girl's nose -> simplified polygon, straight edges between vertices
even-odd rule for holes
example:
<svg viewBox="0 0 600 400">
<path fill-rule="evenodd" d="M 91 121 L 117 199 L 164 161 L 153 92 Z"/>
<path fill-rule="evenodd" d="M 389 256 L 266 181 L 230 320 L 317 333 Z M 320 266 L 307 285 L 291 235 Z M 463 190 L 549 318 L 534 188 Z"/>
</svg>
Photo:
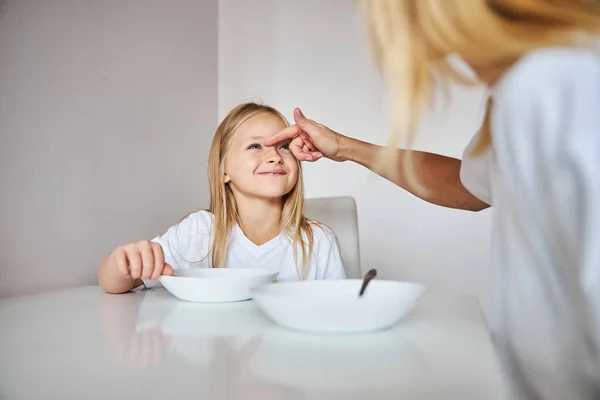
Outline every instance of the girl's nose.
<svg viewBox="0 0 600 400">
<path fill-rule="evenodd" d="M 266 162 L 270 164 L 278 164 L 283 162 L 282 158 L 280 155 L 277 150 L 273 149 L 267 153 L 266 158 Z"/>
<path fill-rule="evenodd" d="M 278 156 L 267 157 L 267 163 L 272 164 L 281 164 L 282 162 L 282 158 Z"/>
</svg>

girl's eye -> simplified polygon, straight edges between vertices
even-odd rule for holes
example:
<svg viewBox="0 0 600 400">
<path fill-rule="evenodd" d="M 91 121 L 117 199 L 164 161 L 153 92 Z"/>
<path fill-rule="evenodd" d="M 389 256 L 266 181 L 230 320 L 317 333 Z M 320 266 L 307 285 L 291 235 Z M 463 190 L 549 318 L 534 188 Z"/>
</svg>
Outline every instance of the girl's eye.
<svg viewBox="0 0 600 400">
<path fill-rule="evenodd" d="M 260 145 L 255 143 L 256 144 L 251 144 L 248 148 L 248 150 L 253 149 L 260 149 L 261 147 Z"/>
<path fill-rule="evenodd" d="M 284 144 L 279 147 L 283 150 L 289 150 L 289 144 Z"/>
</svg>

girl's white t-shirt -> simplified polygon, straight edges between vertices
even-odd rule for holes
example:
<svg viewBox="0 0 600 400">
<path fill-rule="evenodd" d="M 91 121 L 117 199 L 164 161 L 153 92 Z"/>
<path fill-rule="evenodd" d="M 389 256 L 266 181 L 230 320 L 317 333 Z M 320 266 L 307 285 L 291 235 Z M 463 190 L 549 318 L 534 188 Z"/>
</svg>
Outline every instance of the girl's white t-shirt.
<svg viewBox="0 0 600 400">
<path fill-rule="evenodd" d="M 165 258 L 165 262 L 175 269 L 200 268 L 211 268 L 209 253 L 213 235 L 211 228 L 214 220 L 213 214 L 203 210 L 191 214 L 178 224 L 171 227 L 163 235 L 155 237 L 152 241 L 161 245 Z M 284 233 L 261 245 L 257 245 L 247 238 L 239 226 L 235 225 L 232 230 L 228 247 L 227 258 L 227 268 L 252 268 L 273 270 L 278 272 L 277 281 L 299 280 L 299 275 L 296 266 L 292 243 Z M 310 280 L 333 279 L 345 279 L 346 275 L 341 256 L 337 238 L 333 231 L 325 226 L 314 224 L 313 229 L 314 240 L 313 245 L 313 255 L 308 266 L 306 279 Z M 145 287 L 159 286 L 159 281 L 144 280 Z"/>
<path fill-rule="evenodd" d="M 590 49 L 550 48 L 533 51 L 519 60 L 494 88 L 491 127 L 493 146 L 487 154 L 475 162 L 466 155 L 461 172 L 462 182 L 474 195 L 493 205 L 492 247 L 493 301 L 492 329 L 495 341 L 515 389 L 515 398 L 552 400 L 600 398 L 600 54 Z"/>
</svg>

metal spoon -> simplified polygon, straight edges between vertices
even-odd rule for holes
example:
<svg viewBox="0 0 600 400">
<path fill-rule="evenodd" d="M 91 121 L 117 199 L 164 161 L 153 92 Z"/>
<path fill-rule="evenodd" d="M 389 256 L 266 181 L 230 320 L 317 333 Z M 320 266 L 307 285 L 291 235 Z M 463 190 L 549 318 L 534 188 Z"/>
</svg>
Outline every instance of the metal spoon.
<svg viewBox="0 0 600 400">
<path fill-rule="evenodd" d="M 359 297 L 362 297 L 365 291 L 368 284 L 372 279 L 376 277 L 377 273 L 376 269 L 371 269 L 366 273 L 364 277 L 363 282 L 361 289 L 359 293 Z"/>
</svg>

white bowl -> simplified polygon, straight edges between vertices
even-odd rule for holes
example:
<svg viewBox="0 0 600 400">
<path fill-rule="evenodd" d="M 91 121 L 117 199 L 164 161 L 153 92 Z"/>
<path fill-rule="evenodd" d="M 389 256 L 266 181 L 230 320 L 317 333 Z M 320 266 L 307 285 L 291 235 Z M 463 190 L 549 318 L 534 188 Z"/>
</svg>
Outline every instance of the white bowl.
<svg viewBox="0 0 600 400">
<path fill-rule="evenodd" d="M 389 328 L 399 322 L 417 303 L 425 288 L 421 285 L 406 282 L 374 279 L 370 282 L 363 296 L 359 298 L 358 294 L 363 280 L 354 279 L 352 280 L 336 280 L 281 282 L 259 286 L 254 291 L 253 299 L 262 311 L 276 323 L 284 327 L 297 330 L 327 333 L 344 333 L 374 331 Z"/>
<path fill-rule="evenodd" d="M 260 285 L 272 282 L 276 279 L 278 273 L 270 270 L 252 269 L 202 268 L 174 270 L 174 276 L 160 276 L 159 281 L 168 291 L 181 300 L 196 302 L 228 302 L 248 300 L 252 298 L 252 289 Z"/>
</svg>

